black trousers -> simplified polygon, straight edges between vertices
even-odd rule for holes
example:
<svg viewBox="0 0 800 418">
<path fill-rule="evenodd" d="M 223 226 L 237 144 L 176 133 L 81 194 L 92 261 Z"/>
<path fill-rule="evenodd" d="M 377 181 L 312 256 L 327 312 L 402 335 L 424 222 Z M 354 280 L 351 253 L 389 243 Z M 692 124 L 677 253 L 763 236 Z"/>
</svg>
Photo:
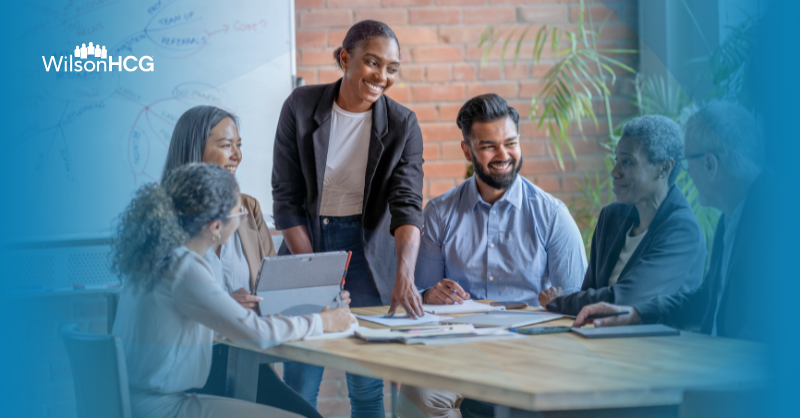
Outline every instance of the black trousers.
<svg viewBox="0 0 800 418">
<path fill-rule="evenodd" d="M 314 408 L 292 389 L 284 383 L 268 364 L 260 364 L 259 369 L 259 375 L 256 402 L 298 414 L 308 418 L 322 418 L 318 411 Z M 219 396 L 225 396 L 228 352 L 229 346 L 222 344 L 214 344 L 211 371 L 206 384 L 203 388 L 194 392 Z"/>
</svg>

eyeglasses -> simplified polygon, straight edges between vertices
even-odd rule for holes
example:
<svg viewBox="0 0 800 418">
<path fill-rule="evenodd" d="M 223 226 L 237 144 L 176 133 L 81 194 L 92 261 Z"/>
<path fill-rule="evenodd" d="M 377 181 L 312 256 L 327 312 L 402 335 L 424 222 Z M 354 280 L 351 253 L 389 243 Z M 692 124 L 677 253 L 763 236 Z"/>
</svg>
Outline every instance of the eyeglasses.
<svg viewBox="0 0 800 418">
<path fill-rule="evenodd" d="M 708 153 L 703 152 L 681 157 L 680 161 L 682 166 L 683 170 L 688 170 L 688 161 L 692 159 L 699 158 L 704 156 Z"/>
<path fill-rule="evenodd" d="M 227 219 L 228 218 L 244 217 L 249 213 L 247 210 L 243 205 L 240 205 L 240 211 L 239 213 L 231 214 L 227 215 Z"/>
</svg>

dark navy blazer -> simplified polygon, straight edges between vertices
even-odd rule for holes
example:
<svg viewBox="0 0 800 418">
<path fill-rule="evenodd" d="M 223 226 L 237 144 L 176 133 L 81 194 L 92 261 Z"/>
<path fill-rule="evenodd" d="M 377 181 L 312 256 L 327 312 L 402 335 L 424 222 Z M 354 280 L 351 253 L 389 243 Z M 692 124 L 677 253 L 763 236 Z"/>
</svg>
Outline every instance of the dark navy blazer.
<svg viewBox="0 0 800 418">
<path fill-rule="evenodd" d="M 633 224 L 638 224 L 639 214 L 635 206 L 612 203 L 601 211 L 592 239 L 590 260 L 581 291 L 557 298 L 546 306 L 549 311 L 575 315 L 586 305 L 601 302 L 629 305 L 648 301 L 660 295 L 690 290 L 699 286 L 703 274 L 707 252 L 702 231 L 688 202 L 679 188 L 673 184 L 658 210 L 644 237 L 626 264 L 614 286 L 608 286 L 610 277 L 625 243 L 625 237 Z"/>
</svg>

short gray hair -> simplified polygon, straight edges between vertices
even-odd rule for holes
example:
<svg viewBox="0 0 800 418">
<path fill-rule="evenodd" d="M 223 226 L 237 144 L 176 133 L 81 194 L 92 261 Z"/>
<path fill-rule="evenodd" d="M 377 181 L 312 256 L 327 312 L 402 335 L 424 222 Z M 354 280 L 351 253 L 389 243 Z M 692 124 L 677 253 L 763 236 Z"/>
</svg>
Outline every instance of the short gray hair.
<svg viewBox="0 0 800 418">
<path fill-rule="evenodd" d="M 764 164 L 765 155 L 763 142 L 758 123 L 754 117 L 746 110 L 740 106 L 729 102 L 715 100 L 710 102 L 690 118 L 685 125 L 685 139 L 689 138 L 701 151 L 715 154 L 720 161 L 730 172 L 735 178 L 751 180 L 755 178 L 760 174 Z"/>
<path fill-rule="evenodd" d="M 647 154 L 650 163 L 655 164 L 663 162 L 669 159 L 673 160 L 674 164 L 668 180 L 669 185 L 673 185 L 681 169 L 680 160 L 683 153 L 683 146 L 679 124 L 668 118 L 658 115 L 646 115 L 627 122 L 622 128 L 622 137 L 627 136 L 639 142 Z"/>
</svg>

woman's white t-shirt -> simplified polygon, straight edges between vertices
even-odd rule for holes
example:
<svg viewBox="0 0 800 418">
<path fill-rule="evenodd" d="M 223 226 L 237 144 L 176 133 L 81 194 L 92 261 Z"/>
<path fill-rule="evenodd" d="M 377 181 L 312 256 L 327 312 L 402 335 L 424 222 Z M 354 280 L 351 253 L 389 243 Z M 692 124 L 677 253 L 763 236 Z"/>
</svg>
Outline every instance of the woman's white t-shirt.
<svg viewBox="0 0 800 418">
<path fill-rule="evenodd" d="M 348 216 L 362 214 L 366 172 L 372 122 L 372 110 L 361 113 L 354 113 L 343 110 L 334 101 L 331 119 L 331 129 L 323 185 L 320 214 L 324 216 Z"/>
<path fill-rule="evenodd" d="M 625 244 L 620 253 L 619 258 L 610 276 L 608 286 L 612 286 L 617 282 L 620 275 L 627 263 L 648 231 L 645 231 L 636 236 L 631 236 L 633 229 L 633 225 L 626 235 L 626 239 Z"/>
</svg>

